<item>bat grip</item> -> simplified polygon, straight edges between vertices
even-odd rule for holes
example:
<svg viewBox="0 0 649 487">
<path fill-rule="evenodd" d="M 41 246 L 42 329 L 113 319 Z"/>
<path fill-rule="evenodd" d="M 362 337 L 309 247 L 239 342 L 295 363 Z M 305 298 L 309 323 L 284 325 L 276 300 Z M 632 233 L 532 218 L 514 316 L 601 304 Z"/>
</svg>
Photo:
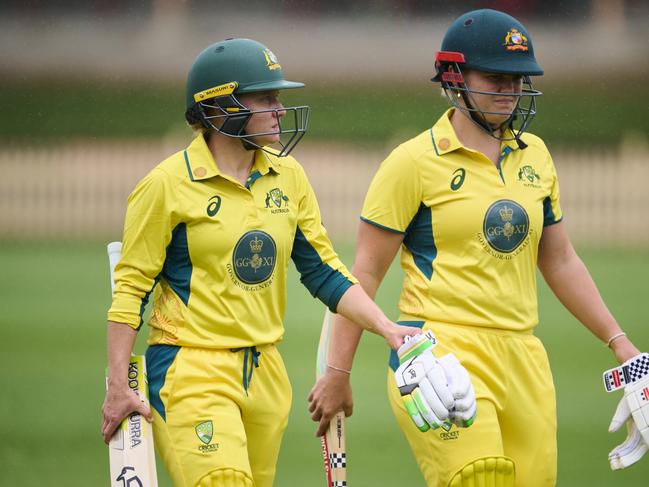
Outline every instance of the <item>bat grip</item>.
<svg viewBox="0 0 649 487">
<path fill-rule="evenodd" d="M 122 243 L 118 241 L 110 242 L 107 246 L 107 251 L 109 259 L 110 275 L 111 288 L 111 292 L 114 291 L 114 271 L 117 264 L 121 257 Z"/>
</svg>

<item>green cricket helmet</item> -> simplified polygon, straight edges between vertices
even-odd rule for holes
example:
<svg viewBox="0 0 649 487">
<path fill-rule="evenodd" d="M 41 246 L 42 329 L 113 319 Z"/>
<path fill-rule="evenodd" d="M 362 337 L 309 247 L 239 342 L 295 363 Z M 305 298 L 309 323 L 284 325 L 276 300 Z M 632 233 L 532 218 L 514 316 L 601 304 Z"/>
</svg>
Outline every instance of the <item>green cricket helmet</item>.
<svg viewBox="0 0 649 487">
<path fill-rule="evenodd" d="M 251 117 L 256 113 L 275 112 L 278 120 L 280 135 L 288 135 L 280 143 L 281 149 L 278 155 L 285 156 L 296 146 L 306 132 L 308 124 L 309 107 L 303 106 L 285 107 L 281 109 L 259 110 L 251 111 L 239 101 L 238 95 L 257 92 L 299 88 L 305 87 L 303 83 L 285 80 L 281 66 L 272 51 L 257 41 L 241 38 L 223 40 L 211 45 L 200 53 L 189 70 L 186 88 L 186 108 L 185 117 L 189 124 L 199 123 L 208 130 L 214 130 L 225 135 L 241 139 L 245 147 L 250 150 L 259 149 L 266 150 L 251 140 L 256 136 L 277 134 L 277 132 L 269 133 L 247 133 L 246 127 Z M 282 115 L 287 119 L 282 125 Z"/>
<path fill-rule="evenodd" d="M 536 113 L 536 97 L 542 94 L 533 88 L 530 76 L 541 76 L 543 72 L 535 57 L 531 36 L 521 22 L 509 15 L 492 9 L 482 9 L 465 13 L 454 21 L 445 34 L 440 51 L 436 55 L 435 63 L 436 73 L 431 81 L 440 82 L 450 103 L 468 116 L 479 126 L 492 136 L 501 140 L 517 140 L 521 147 L 526 146 L 519 138 L 527 128 Z M 521 93 L 496 93 L 475 91 L 465 84 L 463 71 L 472 70 L 488 73 L 505 74 L 522 77 L 523 87 Z M 514 96 L 519 99 L 512 112 L 483 112 L 476 103 L 473 94 L 479 94 L 497 96 Z M 507 120 L 495 128 L 485 120 L 484 114 L 508 115 Z M 504 128 L 510 128 L 512 136 L 505 134 Z M 461 98 L 465 104 L 458 103 Z"/>
</svg>

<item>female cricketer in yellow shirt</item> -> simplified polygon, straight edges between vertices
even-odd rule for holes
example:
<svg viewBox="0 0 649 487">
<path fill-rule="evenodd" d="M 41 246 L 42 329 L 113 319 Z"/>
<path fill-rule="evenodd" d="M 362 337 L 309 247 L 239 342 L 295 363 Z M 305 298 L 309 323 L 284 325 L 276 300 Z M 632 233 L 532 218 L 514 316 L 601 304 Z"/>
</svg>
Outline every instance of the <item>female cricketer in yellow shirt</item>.
<svg viewBox="0 0 649 487">
<path fill-rule="evenodd" d="M 210 46 L 197 57 L 188 75 L 186 120 L 201 132 L 187 148 L 166 159 L 141 180 L 129 198 L 124 230 L 122 258 L 116 266 L 114 299 L 108 314 L 109 382 L 103 409 L 102 435 L 107 442 L 122 419 L 134 409 L 153 420 L 156 445 L 176 486 L 271 487 L 291 401 L 291 389 L 284 365 L 275 345 L 282 339 L 288 260 L 293 259 L 304 285 L 328 307 L 383 337 L 396 349 L 405 335 L 415 333 L 389 321 L 338 259 L 323 227 L 315 195 L 301 166 L 288 154 L 307 129 L 308 107 L 283 107 L 277 96 L 281 89 L 301 88 L 304 84 L 285 80 L 277 57 L 263 45 L 250 39 L 229 39 Z M 128 362 L 145 305 L 153 292 L 147 359 L 151 409 L 141 404 L 126 384 Z M 266 147 L 279 142 L 279 151 Z"/>
<path fill-rule="evenodd" d="M 380 167 L 368 191 L 362 213 L 353 272 L 369 295 L 373 297 L 400 246 L 404 279 L 399 305 L 401 323 L 433 331 L 437 342 L 436 356 L 452 352 L 470 373 L 477 401 L 477 414 L 471 428 L 420 431 L 411 418 L 424 430 L 438 425 L 421 423 L 422 409 L 407 410 L 394 380 L 401 355 L 393 354 L 388 375 L 388 395 L 397 421 L 409 442 L 428 487 L 492 486 L 548 487 L 556 484 L 556 418 L 555 391 L 545 350 L 533 333 L 538 321 L 536 271 L 537 266 L 557 297 L 595 336 L 610 346 L 620 364 L 640 353 L 623 333 L 603 302 L 590 275 L 571 245 L 562 220 L 557 173 L 543 140 L 525 131 L 536 112 L 535 98 L 541 94 L 533 89 L 530 77 L 544 74 L 535 58 L 531 37 L 523 25 L 511 16 L 492 10 L 477 10 L 462 15 L 448 29 L 436 58 L 434 82 L 439 82 L 452 107 L 430 129 L 397 147 Z M 312 390 L 310 408 L 321 432 L 337 409 L 351 409 L 351 391 L 347 376 L 330 369 Z M 360 332 L 352 330 L 341 317 L 334 320 L 330 362 L 338 368 L 350 369 Z"/>
</svg>

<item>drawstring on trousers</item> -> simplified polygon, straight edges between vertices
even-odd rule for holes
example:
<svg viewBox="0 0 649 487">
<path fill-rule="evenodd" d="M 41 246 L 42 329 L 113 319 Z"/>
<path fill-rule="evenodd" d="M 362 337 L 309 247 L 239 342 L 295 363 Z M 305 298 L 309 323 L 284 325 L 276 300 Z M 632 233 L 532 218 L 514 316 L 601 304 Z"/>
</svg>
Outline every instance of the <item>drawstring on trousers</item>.
<svg viewBox="0 0 649 487">
<path fill-rule="evenodd" d="M 248 347 L 234 348 L 230 350 L 233 352 L 238 352 L 242 350 L 244 351 L 244 355 L 242 377 L 242 383 L 247 396 L 248 394 L 248 389 L 250 386 L 254 368 L 258 368 L 259 364 L 258 357 L 262 354 L 257 350 L 256 346 L 252 346 Z M 251 363 L 248 367 L 249 358 Z"/>
</svg>

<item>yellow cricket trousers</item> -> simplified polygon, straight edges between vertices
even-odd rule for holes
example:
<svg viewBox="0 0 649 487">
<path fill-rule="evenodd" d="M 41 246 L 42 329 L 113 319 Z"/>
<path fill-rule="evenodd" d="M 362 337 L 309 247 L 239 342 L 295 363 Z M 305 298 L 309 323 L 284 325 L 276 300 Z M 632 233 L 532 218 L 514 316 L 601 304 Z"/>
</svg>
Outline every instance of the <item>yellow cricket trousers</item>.
<svg viewBox="0 0 649 487">
<path fill-rule="evenodd" d="M 555 391 L 546 352 L 539 339 L 532 334 L 426 322 L 422 328 L 433 330 L 439 342 L 433 353 L 438 357 L 452 352 L 468 371 L 475 389 L 477 404 L 477 416 L 473 425 L 466 429 L 453 426 L 449 432 L 439 429 L 421 433 L 416 427 L 405 410 L 393 377 L 393 369 L 388 372 L 388 396 L 395 416 L 411 447 L 428 487 L 446 487 L 453 475 L 469 463 L 481 457 L 506 456 L 515 461 L 516 487 L 554 487 L 556 483 L 557 448 L 556 443 L 556 408 Z M 390 366 L 395 367 L 394 356 Z"/>
<path fill-rule="evenodd" d="M 150 401 L 154 412 L 154 437 L 157 450 L 163 459 L 176 487 L 212 486 L 214 485 L 272 487 L 282 436 L 287 425 L 292 395 L 291 388 L 284 364 L 276 347 L 272 345 L 231 350 L 227 349 L 206 349 L 158 345 L 149 347 L 146 357 L 149 380 Z"/>
</svg>

